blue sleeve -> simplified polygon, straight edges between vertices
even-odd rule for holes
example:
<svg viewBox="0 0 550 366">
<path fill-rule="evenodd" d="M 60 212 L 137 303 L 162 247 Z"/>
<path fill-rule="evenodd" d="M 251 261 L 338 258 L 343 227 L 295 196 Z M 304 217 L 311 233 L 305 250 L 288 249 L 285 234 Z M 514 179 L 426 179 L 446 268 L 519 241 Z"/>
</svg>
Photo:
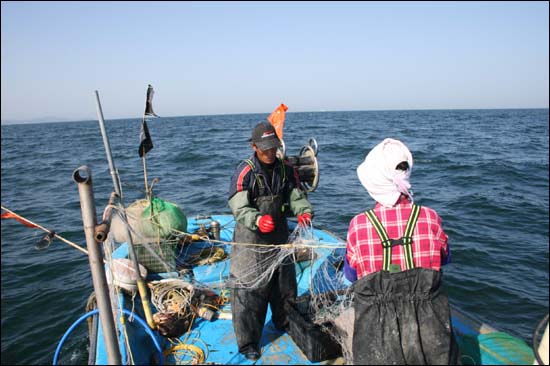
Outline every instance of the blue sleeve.
<svg viewBox="0 0 550 366">
<path fill-rule="evenodd" d="M 447 251 L 448 253 L 446 257 L 442 258 L 441 263 L 441 265 L 445 265 L 451 263 L 451 251 L 449 243 L 447 243 Z"/>
<path fill-rule="evenodd" d="M 347 260 L 347 256 L 345 256 L 344 259 L 344 264 L 343 271 L 346 278 L 351 282 L 353 282 L 357 280 L 357 274 L 356 270 L 352 268 L 349 264 Z"/>
</svg>

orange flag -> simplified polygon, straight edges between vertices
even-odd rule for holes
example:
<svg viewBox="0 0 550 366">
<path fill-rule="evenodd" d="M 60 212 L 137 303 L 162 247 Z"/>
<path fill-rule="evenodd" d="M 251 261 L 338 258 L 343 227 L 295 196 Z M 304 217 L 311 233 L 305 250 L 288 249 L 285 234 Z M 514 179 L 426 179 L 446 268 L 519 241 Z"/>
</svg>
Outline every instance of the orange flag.
<svg viewBox="0 0 550 366">
<path fill-rule="evenodd" d="M 4 212 L 6 213 L 1 214 L 1 218 L 4 219 L 12 218 L 17 220 L 19 222 L 28 227 L 33 228 L 38 228 L 37 226 L 33 224 L 21 217 L 15 214 L 8 212 Z"/>
<path fill-rule="evenodd" d="M 285 113 L 288 109 L 288 108 L 285 104 L 281 103 L 271 114 L 267 119 L 272 124 L 275 129 L 277 135 L 282 141 L 283 137 L 283 129 L 285 117 Z"/>
</svg>

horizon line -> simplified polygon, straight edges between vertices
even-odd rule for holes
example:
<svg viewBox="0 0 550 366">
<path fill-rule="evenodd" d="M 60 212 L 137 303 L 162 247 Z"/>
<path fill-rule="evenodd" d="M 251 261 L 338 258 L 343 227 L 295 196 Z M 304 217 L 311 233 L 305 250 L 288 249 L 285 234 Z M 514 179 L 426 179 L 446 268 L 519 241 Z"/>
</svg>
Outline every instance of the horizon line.
<svg viewBox="0 0 550 366">
<path fill-rule="evenodd" d="M 396 109 L 362 109 L 340 110 L 326 110 L 306 111 L 286 112 L 287 114 L 298 113 L 323 113 L 346 112 L 388 112 L 411 111 L 430 111 L 473 110 L 512 110 L 535 109 L 550 109 L 547 105 L 546 107 L 510 107 L 488 108 L 418 108 Z M 75 122 L 97 121 L 97 118 L 74 119 L 68 118 L 59 118 L 56 120 L 46 120 L 52 117 L 39 117 L 31 119 L 12 119 L 0 120 L 1 125 L 31 124 L 48 123 Z M 156 118 L 169 118 L 192 117 L 221 116 L 241 115 L 262 114 L 266 114 L 268 115 L 272 112 L 248 112 L 246 113 L 229 113 L 207 114 L 192 114 L 182 115 L 160 116 Z M 107 118 L 104 120 L 111 120 L 142 119 L 143 116 L 139 117 L 127 117 Z"/>
</svg>

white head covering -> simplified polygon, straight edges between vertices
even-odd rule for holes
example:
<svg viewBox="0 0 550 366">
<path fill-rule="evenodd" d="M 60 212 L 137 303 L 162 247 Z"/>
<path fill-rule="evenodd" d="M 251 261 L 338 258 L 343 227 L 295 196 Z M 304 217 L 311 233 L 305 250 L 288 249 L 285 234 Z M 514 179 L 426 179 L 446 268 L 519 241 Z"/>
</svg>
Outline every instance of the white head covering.
<svg viewBox="0 0 550 366">
<path fill-rule="evenodd" d="M 361 183 L 373 199 L 386 207 L 392 207 L 398 200 L 402 193 L 408 195 L 412 202 L 412 194 L 409 190 L 411 187 L 409 180 L 413 164 L 413 160 L 412 155 L 407 147 L 400 141 L 390 138 L 386 138 L 369 152 L 364 161 L 358 166 L 357 171 L 358 176 Z M 405 171 L 396 170 L 396 166 L 403 161 L 408 162 L 410 168 Z"/>
</svg>

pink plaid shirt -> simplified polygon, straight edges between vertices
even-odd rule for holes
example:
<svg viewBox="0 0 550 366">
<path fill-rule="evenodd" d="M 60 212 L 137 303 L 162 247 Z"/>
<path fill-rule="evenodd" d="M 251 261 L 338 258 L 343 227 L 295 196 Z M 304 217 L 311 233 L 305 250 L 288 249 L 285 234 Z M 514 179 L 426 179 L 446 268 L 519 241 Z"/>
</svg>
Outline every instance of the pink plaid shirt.
<svg viewBox="0 0 550 366">
<path fill-rule="evenodd" d="M 347 236 L 347 259 L 350 267 L 356 270 L 358 279 L 374 272 L 382 270 L 383 266 L 383 250 L 379 236 L 364 212 L 357 215 L 351 220 Z M 443 259 L 448 256 L 447 236 L 442 228 L 442 220 L 434 210 L 427 207 L 421 207 L 418 221 L 413 233 L 412 246 L 415 267 L 431 268 L 439 271 Z M 412 203 L 403 195 L 395 206 L 387 208 L 377 203 L 374 210 L 378 218 L 385 228 L 390 239 L 399 239 L 404 235 L 405 227 L 412 208 Z M 402 244 L 392 247 L 392 263 L 400 264 L 402 270 L 406 269 L 404 252 Z"/>
</svg>

